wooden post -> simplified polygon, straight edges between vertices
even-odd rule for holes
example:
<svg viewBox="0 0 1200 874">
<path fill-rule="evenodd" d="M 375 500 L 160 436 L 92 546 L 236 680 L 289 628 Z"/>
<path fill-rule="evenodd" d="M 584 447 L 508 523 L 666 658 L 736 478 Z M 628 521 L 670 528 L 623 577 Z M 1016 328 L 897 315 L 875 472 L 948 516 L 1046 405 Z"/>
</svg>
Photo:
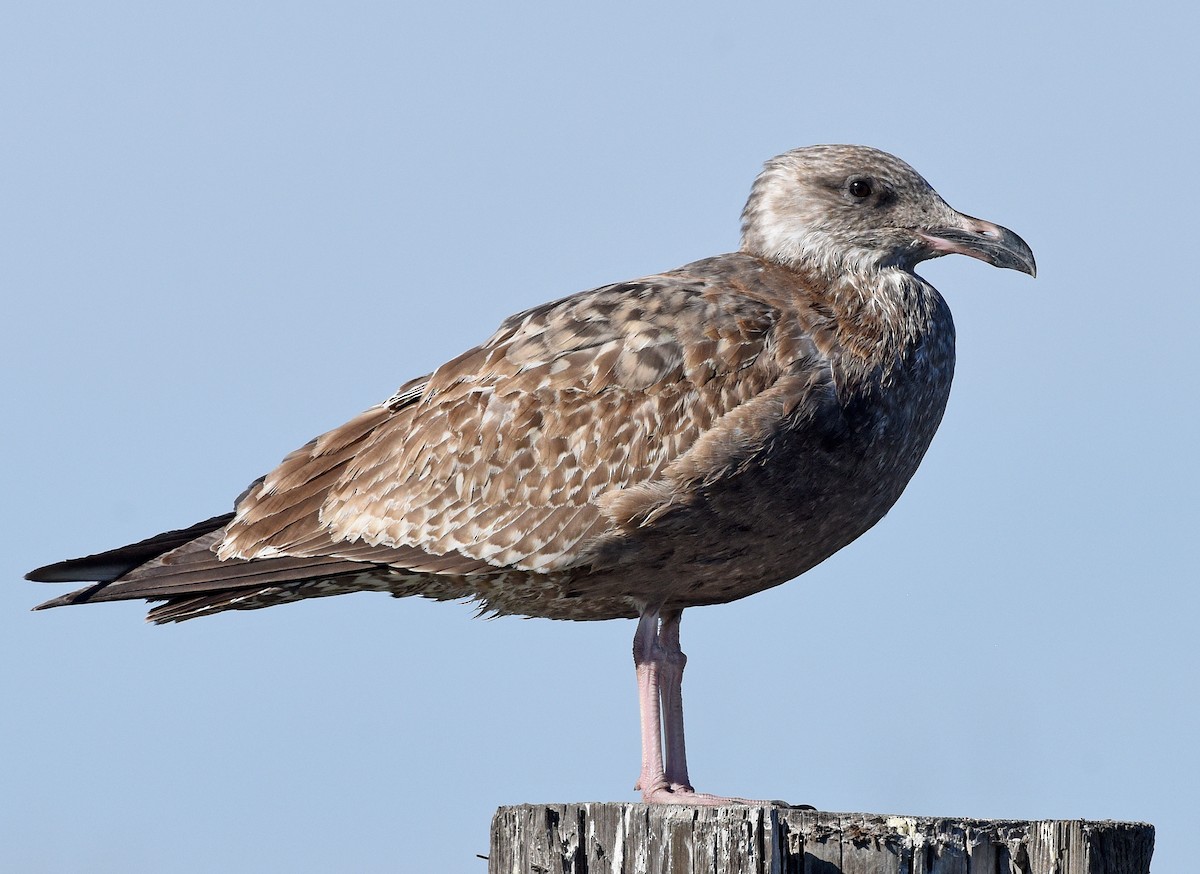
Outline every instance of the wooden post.
<svg viewBox="0 0 1200 874">
<path fill-rule="evenodd" d="M 1126 822 L 985 820 L 820 812 L 796 809 L 741 806 L 701 808 L 615 803 L 501 806 L 492 822 L 488 874 L 1148 874 L 1154 839 L 1153 825 Z"/>
</svg>

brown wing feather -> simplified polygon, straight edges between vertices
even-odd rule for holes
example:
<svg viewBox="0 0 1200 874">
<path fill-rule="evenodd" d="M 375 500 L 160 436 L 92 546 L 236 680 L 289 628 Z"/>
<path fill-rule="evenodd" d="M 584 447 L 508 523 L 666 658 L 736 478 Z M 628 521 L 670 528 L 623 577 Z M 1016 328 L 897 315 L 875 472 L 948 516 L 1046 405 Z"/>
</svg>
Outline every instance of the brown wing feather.
<svg viewBox="0 0 1200 874">
<path fill-rule="evenodd" d="M 491 339 L 438 369 L 425 383 L 414 381 L 392 400 L 297 451 L 244 497 L 219 549 L 222 557 L 255 558 L 297 554 L 337 556 L 441 573 L 478 573 L 483 567 L 546 571 L 568 568 L 586 559 L 588 546 L 614 525 L 602 496 L 652 482 L 692 448 L 713 423 L 771 386 L 797 358 L 813 351 L 779 328 L 780 310 L 683 269 L 673 273 L 587 292 L 510 317 Z"/>
</svg>

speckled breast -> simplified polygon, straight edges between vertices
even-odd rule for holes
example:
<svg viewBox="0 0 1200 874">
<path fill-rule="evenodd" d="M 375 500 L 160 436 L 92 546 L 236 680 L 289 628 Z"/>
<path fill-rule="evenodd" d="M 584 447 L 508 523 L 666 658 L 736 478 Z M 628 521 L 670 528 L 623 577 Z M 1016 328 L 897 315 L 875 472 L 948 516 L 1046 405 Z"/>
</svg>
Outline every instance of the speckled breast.
<svg viewBox="0 0 1200 874">
<path fill-rule="evenodd" d="M 931 311 L 922 329 L 877 365 L 864 372 L 861 360 L 832 363 L 836 397 L 820 410 L 802 404 L 757 454 L 735 472 L 702 487 L 687 502 L 635 536 L 622 540 L 619 553 L 590 573 L 555 575 L 559 596 L 541 604 L 537 615 L 590 619 L 635 616 L 642 605 L 656 604 L 668 609 L 729 602 L 791 580 L 846 546 L 878 522 L 898 500 L 920 463 L 940 423 L 949 394 L 954 364 L 954 333 L 950 313 L 932 288 Z"/>
</svg>

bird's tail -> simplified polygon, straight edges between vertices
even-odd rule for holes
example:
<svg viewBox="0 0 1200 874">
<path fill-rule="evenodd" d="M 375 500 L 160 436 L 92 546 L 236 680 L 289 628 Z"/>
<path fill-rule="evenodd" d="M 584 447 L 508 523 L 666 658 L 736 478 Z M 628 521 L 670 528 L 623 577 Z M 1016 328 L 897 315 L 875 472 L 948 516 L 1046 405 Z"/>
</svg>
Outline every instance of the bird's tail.
<svg viewBox="0 0 1200 874">
<path fill-rule="evenodd" d="M 166 532 L 139 542 L 90 556 L 54 563 L 28 573 L 26 579 L 41 582 L 91 582 L 87 586 L 36 606 L 37 610 L 76 604 L 123 600 L 166 601 L 151 611 L 148 618 L 155 622 L 179 621 L 228 609 L 250 609 L 321 594 L 335 594 L 349 589 L 337 582 L 370 574 L 378 569 L 373 564 L 326 557 L 285 557 L 247 560 L 219 560 L 214 551 L 233 515 L 229 513 L 207 519 L 187 528 Z M 308 583 L 300 593 L 300 583 Z"/>
</svg>

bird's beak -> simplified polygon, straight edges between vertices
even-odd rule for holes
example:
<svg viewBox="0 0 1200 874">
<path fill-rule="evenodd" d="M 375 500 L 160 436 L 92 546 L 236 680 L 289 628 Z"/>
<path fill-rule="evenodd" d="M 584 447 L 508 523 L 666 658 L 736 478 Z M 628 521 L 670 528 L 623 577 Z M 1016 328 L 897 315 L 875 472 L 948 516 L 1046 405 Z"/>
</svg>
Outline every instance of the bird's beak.
<svg viewBox="0 0 1200 874">
<path fill-rule="evenodd" d="M 957 253 L 980 259 L 997 267 L 1014 269 L 1036 277 L 1036 265 L 1033 253 L 1023 239 L 1011 230 L 987 221 L 955 213 L 955 223 L 919 231 L 918 235 L 929 251 L 929 257 L 937 257 L 944 254 Z"/>
</svg>

